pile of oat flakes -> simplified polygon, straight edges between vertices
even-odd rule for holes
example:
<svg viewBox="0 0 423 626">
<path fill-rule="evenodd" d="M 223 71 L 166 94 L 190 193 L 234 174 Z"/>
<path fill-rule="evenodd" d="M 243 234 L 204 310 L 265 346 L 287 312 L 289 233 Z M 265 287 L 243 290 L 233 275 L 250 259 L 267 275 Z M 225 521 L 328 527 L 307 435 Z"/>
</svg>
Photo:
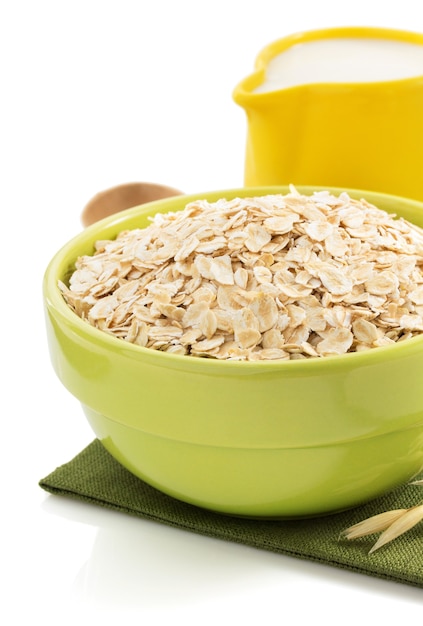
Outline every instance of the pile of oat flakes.
<svg viewBox="0 0 423 626">
<path fill-rule="evenodd" d="M 364 200 L 356 200 L 343 193 L 336 197 L 325 191 L 304 197 L 292 186 L 288 194 L 209 202 L 202 200 L 191 202 L 180 212 L 155 215 L 147 228 L 121 232 L 114 241 L 96 241 L 94 255 L 79 258 L 68 285 L 59 284 L 66 302 L 81 317 L 94 326 L 124 340 L 146 347 L 182 355 L 237 360 L 301 359 L 365 350 L 409 338 L 423 331 L 423 230 L 402 219 L 398 219 Z"/>
</svg>

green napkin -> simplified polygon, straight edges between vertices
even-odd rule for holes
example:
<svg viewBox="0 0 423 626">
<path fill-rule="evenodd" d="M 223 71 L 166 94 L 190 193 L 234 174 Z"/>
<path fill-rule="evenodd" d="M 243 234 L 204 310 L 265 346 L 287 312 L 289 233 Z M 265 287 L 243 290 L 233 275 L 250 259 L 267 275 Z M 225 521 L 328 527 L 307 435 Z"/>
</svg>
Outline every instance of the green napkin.
<svg viewBox="0 0 423 626">
<path fill-rule="evenodd" d="M 408 508 L 421 502 L 423 495 L 423 487 L 410 485 L 400 487 L 381 497 L 361 506 L 345 512 L 319 518 L 295 520 L 256 520 L 231 517 L 215 513 L 181 502 L 158 491 L 134 476 L 119 464 L 104 448 L 96 439 L 71 461 L 59 467 L 39 483 L 42 488 L 51 493 L 67 496 L 133 515 L 208 536 L 231 541 L 303 559 L 311 560 L 361 573 L 416 586 L 423 587 L 423 524 L 419 524 L 389 544 L 369 556 L 368 551 L 377 538 L 373 536 L 351 542 L 338 538 L 344 529 L 372 515 L 396 508 Z"/>
</svg>

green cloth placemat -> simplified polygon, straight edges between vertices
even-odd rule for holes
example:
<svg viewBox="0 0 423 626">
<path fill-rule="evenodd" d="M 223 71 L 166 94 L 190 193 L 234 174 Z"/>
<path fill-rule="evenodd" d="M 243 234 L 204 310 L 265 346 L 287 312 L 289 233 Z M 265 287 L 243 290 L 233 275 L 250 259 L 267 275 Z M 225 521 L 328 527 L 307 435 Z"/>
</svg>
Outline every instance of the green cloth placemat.
<svg viewBox="0 0 423 626">
<path fill-rule="evenodd" d="M 291 520 L 264 520 L 240 519 L 210 512 L 176 500 L 149 486 L 122 467 L 104 448 L 98 440 L 94 441 L 71 461 L 59 467 L 38 484 L 49 493 L 67 496 L 133 515 L 204 535 L 239 543 L 303 559 L 311 560 L 361 573 L 416 586 L 423 587 L 423 523 L 419 524 L 397 539 L 369 556 L 368 551 L 377 538 L 373 536 L 351 542 L 338 538 L 344 529 L 372 515 L 396 508 L 407 508 L 419 504 L 423 497 L 423 486 L 405 485 L 367 504 L 342 513 L 313 519 Z"/>
</svg>

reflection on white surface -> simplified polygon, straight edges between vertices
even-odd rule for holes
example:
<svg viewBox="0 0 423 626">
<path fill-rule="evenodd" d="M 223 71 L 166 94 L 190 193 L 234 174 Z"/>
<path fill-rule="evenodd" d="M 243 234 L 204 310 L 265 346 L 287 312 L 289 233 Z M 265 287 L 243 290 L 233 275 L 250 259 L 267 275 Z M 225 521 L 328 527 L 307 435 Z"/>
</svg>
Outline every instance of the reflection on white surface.
<svg viewBox="0 0 423 626">
<path fill-rule="evenodd" d="M 51 497 L 42 505 L 45 510 L 61 515 L 70 515 L 75 519 L 98 527 L 89 558 L 82 566 L 76 578 L 73 591 L 78 596 L 92 602 L 116 605 L 154 607 L 165 605 L 190 605 L 216 597 L 236 593 L 253 582 L 258 583 L 262 574 L 264 584 L 274 571 L 282 574 L 278 555 L 264 552 L 256 563 L 257 550 L 212 538 L 208 538 L 161 524 L 139 519 L 123 514 L 83 505 L 84 509 L 72 502 L 66 507 L 63 502 Z"/>
<path fill-rule="evenodd" d="M 93 600 L 115 604 L 131 604 L 153 607 L 161 606 L 165 600 L 167 605 L 184 604 L 199 602 L 209 596 L 210 590 L 219 595 L 236 592 L 245 580 L 252 577 L 253 573 L 247 567 L 249 559 L 239 549 L 235 560 L 228 558 L 227 546 L 214 541 L 212 546 L 185 533 L 161 528 L 159 532 L 148 523 L 141 529 L 135 520 L 127 520 L 119 533 L 112 529 L 102 528 L 98 530 L 89 560 L 82 568 L 75 582 L 76 587 L 79 593 Z"/>
<path fill-rule="evenodd" d="M 87 561 L 82 564 L 73 584 L 73 592 L 77 600 L 101 606 L 150 609 L 191 607 L 217 601 L 221 603 L 239 596 L 246 600 L 276 593 L 282 588 L 287 596 L 284 601 L 289 604 L 289 588 L 301 584 L 302 579 L 315 576 L 315 597 L 309 596 L 315 602 L 321 602 L 320 593 L 327 584 L 337 587 L 339 594 L 355 592 L 364 596 L 372 594 L 377 602 L 404 600 L 423 605 L 423 595 L 420 589 L 281 555 L 196 534 L 90 505 L 51 496 L 43 504 L 44 511 L 98 528 Z"/>
</svg>

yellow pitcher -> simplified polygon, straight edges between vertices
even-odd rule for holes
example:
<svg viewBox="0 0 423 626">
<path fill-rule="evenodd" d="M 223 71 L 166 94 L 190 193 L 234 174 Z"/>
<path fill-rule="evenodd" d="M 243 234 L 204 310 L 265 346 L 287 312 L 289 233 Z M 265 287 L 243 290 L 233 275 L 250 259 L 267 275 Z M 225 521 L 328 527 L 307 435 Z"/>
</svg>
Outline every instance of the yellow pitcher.
<svg viewBox="0 0 423 626">
<path fill-rule="evenodd" d="M 245 109 L 248 125 L 244 182 L 246 186 L 288 184 L 344 187 L 380 191 L 423 200 L 423 34 L 373 27 L 340 27 L 293 34 L 268 45 L 257 57 L 254 72 L 238 84 L 233 93 L 234 101 Z M 307 62 L 313 78 L 304 81 L 293 71 L 300 84 L 281 85 L 275 81 L 275 65 L 287 52 L 306 51 L 305 44 L 329 46 L 324 53 L 324 62 L 336 61 L 338 76 L 320 78 L 319 55 L 309 48 Z M 367 55 L 365 45 L 382 46 L 378 53 L 382 58 L 381 67 L 368 71 L 373 53 L 370 47 L 369 62 L 364 56 L 364 78 L 350 77 L 353 52 L 349 54 L 341 47 L 337 50 L 336 46 L 355 43 Z M 407 51 L 404 60 L 400 59 L 403 49 Z M 394 49 L 399 42 L 401 49 Z"/>
</svg>

